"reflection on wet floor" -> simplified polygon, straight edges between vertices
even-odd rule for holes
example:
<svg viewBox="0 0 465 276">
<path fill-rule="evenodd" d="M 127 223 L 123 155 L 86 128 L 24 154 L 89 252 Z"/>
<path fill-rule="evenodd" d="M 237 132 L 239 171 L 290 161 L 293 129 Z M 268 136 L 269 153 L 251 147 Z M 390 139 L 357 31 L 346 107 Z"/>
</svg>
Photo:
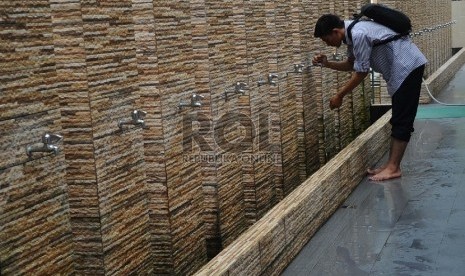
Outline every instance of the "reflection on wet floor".
<svg viewBox="0 0 465 276">
<path fill-rule="evenodd" d="M 465 112 L 462 116 L 441 116 L 418 118 L 415 124 L 415 132 L 409 145 L 402 164 L 403 174 L 401 178 L 379 183 L 372 182 L 365 178 L 346 201 L 340 209 L 329 219 L 283 273 L 290 276 L 303 275 L 434 275 L 465 275 Z M 439 97 L 440 101 L 465 103 L 465 65 Z M 436 108 L 448 113 L 442 106 L 432 105 L 427 108 Z M 386 155 L 380 163 L 387 159 Z"/>
</svg>

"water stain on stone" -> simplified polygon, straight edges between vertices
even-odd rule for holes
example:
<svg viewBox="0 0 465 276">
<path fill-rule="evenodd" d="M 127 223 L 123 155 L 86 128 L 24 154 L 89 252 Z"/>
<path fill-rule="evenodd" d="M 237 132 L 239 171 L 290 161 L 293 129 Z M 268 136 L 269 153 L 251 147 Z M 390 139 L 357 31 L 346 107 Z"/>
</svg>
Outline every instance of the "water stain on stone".
<svg viewBox="0 0 465 276">
<path fill-rule="evenodd" d="M 394 261 L 394 263 L 398 265 L 402 265 L 403 267 L 407 267 L 409 270 L 426 271 L 432 270 L 432 267 L 426 264 L 412 262 L 398 261 Z"/>
<path fill-rule="evenodd" d="M 419 239 L 414 239 L 410 247 L 410 248 L 423 250 L 428 249 L 428 248 L 423 245 L 421 240 Z"/>
</svg>

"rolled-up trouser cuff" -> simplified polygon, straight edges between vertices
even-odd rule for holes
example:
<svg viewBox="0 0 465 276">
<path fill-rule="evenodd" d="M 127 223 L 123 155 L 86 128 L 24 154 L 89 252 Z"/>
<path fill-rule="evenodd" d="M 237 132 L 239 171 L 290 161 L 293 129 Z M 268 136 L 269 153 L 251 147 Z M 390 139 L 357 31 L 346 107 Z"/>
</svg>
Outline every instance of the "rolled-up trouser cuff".
<svg viewBox="0 0 465 276">
<path fill-rule="evenodd" d="M 411 132 L 412 134 L 414 130 L 412 126 L 412 128 L 397 126 L 392 126 L 391 133 L 391 137 L 395 138 L 402 141 L 409 142 L 411 137 Z"/>
<path fill-rule="evenodd" d="M 390 121 L 392 127 L 391 132 L 391 136 L 397 139 L 408 142 L 414 130 L 413 126 L 418 107 L 420 93 L 422 80 L 424 69 L 424 64 L 411 72 L 394 94 L 392 98 L 392 117 Z"/>
</svg>

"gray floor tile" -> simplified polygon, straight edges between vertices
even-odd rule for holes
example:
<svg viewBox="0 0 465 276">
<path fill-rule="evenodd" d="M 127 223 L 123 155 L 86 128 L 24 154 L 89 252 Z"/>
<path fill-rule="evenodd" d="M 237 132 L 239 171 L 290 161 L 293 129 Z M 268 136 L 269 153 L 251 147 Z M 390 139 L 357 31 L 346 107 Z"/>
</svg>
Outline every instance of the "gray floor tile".
<svg viewBox="0 0 465 276">
<path fill-rule="evenodd" d="M 366 275 L 435 276 L 465 276 L 465 118 L 447 118 L 449 119 L 417 120 L 415 124 L 415 132 L 404 157 L 401 178 L 380 183 L 370 182 L 365 178 L 343 204 L 353 207 L 338 210 L 316 234 L 282 274 L 292 276 L 304 275 L 309 276 L 353 275 L 360 276 Z M 465 92 L 461 97 L 465 103 Z M 380 162 L 387 159 L 386 154 Z"/>
</svg>

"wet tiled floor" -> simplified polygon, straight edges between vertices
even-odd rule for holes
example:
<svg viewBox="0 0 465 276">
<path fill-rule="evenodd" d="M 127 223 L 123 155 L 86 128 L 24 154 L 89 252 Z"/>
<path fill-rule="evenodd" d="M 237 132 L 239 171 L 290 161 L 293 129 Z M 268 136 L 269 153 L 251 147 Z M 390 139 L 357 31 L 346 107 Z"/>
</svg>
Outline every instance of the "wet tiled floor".
<svg viewBox="0 0 465 276">
<path fill-rule="evenodd" d="M 416 120 L 414 134 L 407 150 L 402 164 L 403 174 L 401 178 L 379 183 L 372 182 L 365 178 L 337 212 L 323 226 L 282 274 L 286 276 L 309 275 L 323 276 L 330 275 L 352 275 L 356 276 L 371 275 L 442 275 L 465 275 L 465 111 L 461 117 L 454 111 L 455 116 L 448 116 L 442 105 L 427 105 L 420 108 L 438 108 L 445 116 L 421 117 Z M 465 103 L 465 67 L 463 67 L 438 98 L 440 101 L 452 103 Z M 381 162 L 386 161 L 386 154 Z"/>
</svg>

